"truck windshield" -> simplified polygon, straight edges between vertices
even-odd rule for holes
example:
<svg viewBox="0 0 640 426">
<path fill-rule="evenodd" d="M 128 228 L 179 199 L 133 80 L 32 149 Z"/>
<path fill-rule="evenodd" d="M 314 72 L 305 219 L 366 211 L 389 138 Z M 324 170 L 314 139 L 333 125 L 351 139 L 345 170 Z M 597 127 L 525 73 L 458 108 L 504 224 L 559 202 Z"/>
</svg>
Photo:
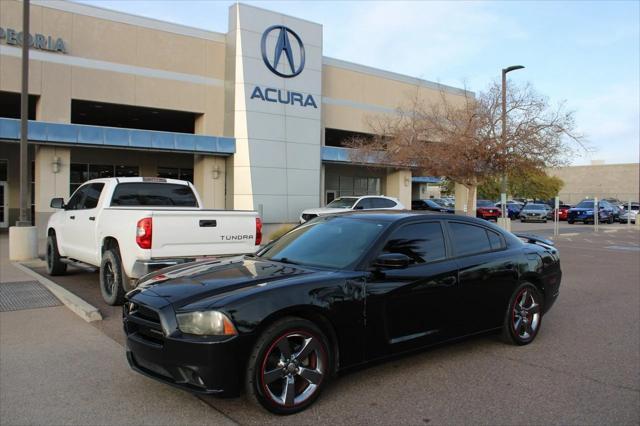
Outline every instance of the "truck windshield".
<svg viewBox="0 0 640 426">
<path fill-rule="evenodd" d="M 112 198 L 111 206 L 169 206 L 192 207 L 198 207 L 197 199 L 189 186 L 177 184 L 163 183 L 136 182 L 130 183 L 121 183 L 117 185 Z"/>
<path fill-rule="evenodd" d="M 388 225 L 380 222 L 339 217 L 320 217 L 298 227 L 282 237 L 257 255 L 263 258 L 286 263 L 323 267 L 334 269 L 343 269 L 353 264 L 365 254 Z"/>
</svg>

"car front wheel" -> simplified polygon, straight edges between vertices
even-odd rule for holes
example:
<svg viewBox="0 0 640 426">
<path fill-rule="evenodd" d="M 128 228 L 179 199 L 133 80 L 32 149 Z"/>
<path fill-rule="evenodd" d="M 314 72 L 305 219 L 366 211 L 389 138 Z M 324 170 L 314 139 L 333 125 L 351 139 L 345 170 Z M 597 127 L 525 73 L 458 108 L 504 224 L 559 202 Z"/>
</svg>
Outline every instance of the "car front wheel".
<svg viewBox="0 0 640 426">
<path fill-rule="evenodd" d="M 249 360 L 245 385 L 249 397 L 271 412 L 278 414 L 291 414 L 304 410 L 316 400 L 326 385 L 332 370 L 332 357 L 328 341 L 323 333 L 314 323 L 300 318 L 288 317 L 276 322 L 266 329 L 256 343 Z"/>
<path fill-rule="evenodd" d="M 503 327 L 503 337 L 505 341 L 518 345 L 525 345 L 531 343 L 535 338 L 540 328 L 542 317 L 542 305 L 543 301 L 542 296 L 537 288 L 532 283 L 524 282 L 515 290 L 510 301 L 505 317 Z"/>
<path fill-rule="evenodd" d="M 46 255 L 47 273 L 52 276 L 61 275 L 65 273 L 67 269 L 67 264 L 61 261 L 61 257 L 58 250 L 57 241 L 55 234 L 50 234 L 47 239 Z"/>
</svg>

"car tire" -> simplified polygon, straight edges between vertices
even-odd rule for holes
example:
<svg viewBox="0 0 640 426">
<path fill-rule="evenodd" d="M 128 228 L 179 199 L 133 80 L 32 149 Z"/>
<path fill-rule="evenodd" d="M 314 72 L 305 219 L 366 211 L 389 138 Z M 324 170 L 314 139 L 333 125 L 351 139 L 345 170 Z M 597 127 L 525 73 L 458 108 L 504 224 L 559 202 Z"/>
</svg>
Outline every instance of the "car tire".
<svg viewBox="0 0 640 426">
<path fill-rule="evenodd" d="M 574 220 L 568 219 L 567 222 L 569 224 L 574 224 L 575 222 Z"/>
<path fill-rule="evenodd" d="M 505 342 L 517 345 L 525 345 L 531 343 L 537 335 L 541 326 L 542 316 L 543 298 L 539 290 L 532 284 L 528 282 L 522 282 L 516 289 L 510 299 L 504 320 L 502 335 Z"/>
<path fill-rule="evenodd" d="M 613 224 L 614 222 L 615 221 L 613 216 L 610 216 L 607 222 L 609 224 Z"/>
<path fill-rule="evenodd" d="M 57 239 L 55 234 L 50 234 L 47 239 L 46 258 L 47 267 L 47 271 L 48 275 L 53 276 L 62 275 L 66 273 L 67 269 L 67 264 L 61 261 L 61 257 L 58 250 L 57 243 Z"/>
<path fill-rule="evenodd" d="M 544 220 L 543 223 L 547 223 L 548 221 L 549 220 Z"/>
<path fill-rule="evenodd" d="M 286 317 L 272 324 L 260 335 L 249 358 L 245 383 L 245 388 L 249 398 L 272 413 L 285 415 L 297 413 L 309 407 L 319 396 L 326 386 L 333 371 L 333 352 L 325 335 L 313 322 L 298 317 Z"/>
<path fill-rule="evenodd" d="M 525 223 L 526 222 L 525 219 L 520 219 L 521 223 Z"/>
<path fill-rule="evenodd" d="M 100 288 L 103 299 L 108 304 L 113 306 L 122 305 L 124 301 L 126 276 L 123 271 L 120 254 L 118 248 L 115 248 L 104 251 L 102 258 L 99 273 L 100 277 Z"/>
</svg>

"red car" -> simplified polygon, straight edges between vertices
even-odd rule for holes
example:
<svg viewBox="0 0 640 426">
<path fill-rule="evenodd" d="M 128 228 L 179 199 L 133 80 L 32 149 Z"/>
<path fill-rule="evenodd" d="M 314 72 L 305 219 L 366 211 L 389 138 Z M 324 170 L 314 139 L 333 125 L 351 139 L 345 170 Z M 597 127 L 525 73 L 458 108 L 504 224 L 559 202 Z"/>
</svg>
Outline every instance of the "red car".
<svg viewBox="0 0 640 426">
<path fill-rule="evenodd" d="M 501 213 L 500 208 L 496 207 L 494 203 L 488 200 L 478 200 L 476 204 L 477 206 L 476 213 L 476 217 L 481 218 L 487 220 L 496 220 L 501 217 Z"/>
<path fill-rule="evenodd" d="M 565 205 L 563 204 L 559 206 L 559 216 L 558 216 L 560 221 L 566 221 L 568 218 L 568 212 L 571 207 L 570 205 Z M 554 217 L 555 213 L 555 209 L 554 209 L 551 214 L 552 214 L 551 219 Z"/>
</svg>

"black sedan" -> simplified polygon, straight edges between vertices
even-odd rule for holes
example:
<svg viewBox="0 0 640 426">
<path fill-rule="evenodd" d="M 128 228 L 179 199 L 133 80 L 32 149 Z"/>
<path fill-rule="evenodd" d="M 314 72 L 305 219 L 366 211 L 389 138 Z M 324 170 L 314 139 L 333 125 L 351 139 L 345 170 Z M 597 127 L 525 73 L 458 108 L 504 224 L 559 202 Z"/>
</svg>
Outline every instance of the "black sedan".
<svg viewBox="0 0 640 426">
<path fill-rule="evenodd" d="M 319 217 L 297 227 L 260 251 L 257 255 L 205 260 L 174 266 L 142 278 L 138 288 L 128 293 L 123 313 L 129 363 L 135 371 L 191 392 L 234 396 L 245 390 L 252 399 L 274 413 L 291 414 L 310 406 L 337 372 L 395 355 L 484 332 L 501 331 L 505 340 L 521 346 L 532 342 L 539 331 L 543 314 L 550 308 L 558 296 L 561 274 L 558 252 L 549 243 L 531 236 L 525 241 L 483 220 L 444 214 L 377 211 Z"/>
<path fill-rule="evenodd" d="M 412 200 L 412 210 L 420 210 L 433 211 L 452 214 L 456 212 L 453 208 L 445 206 L 435 201 L 430 199 L 424 200 Z"/>
</svg>

